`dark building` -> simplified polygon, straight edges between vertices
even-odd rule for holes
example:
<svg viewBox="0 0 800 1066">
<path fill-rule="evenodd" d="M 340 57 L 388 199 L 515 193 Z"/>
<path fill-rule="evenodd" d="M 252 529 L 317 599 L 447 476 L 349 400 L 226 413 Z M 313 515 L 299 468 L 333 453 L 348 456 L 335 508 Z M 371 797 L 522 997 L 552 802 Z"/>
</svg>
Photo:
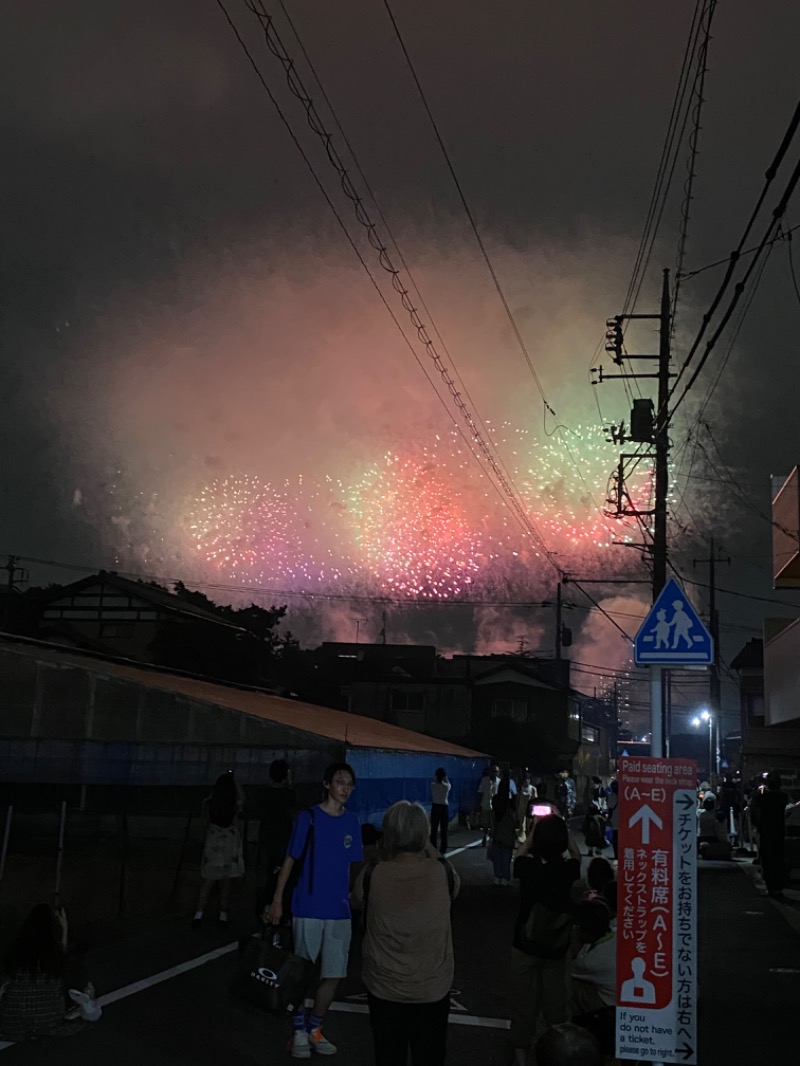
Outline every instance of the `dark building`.
<svg viewBox="0 0 800 1066">
<path fill-rule="evenodd" d="M 544 775 L 568 768 L 581 777 L 608 776 L 616 725 L 610 706 L 570 690 L 568 662 L 515 656 L 439 656 L 433 646 L 331 643 L 299 656 L 294 665 L 299 670 L 290 685 L 305 696 L 308 683 L 316 684 L 319 701 L 344 707 L 351 713 L 373 718 L 492 753 L 493 757 L 514 767 L 527 766 L 535 773 Z"/>
<path fill-rule="evenodd" d="M 182 596 L 149 583 L 124 578 L 113 572 L 102 571 L 76 582 L 49 590 L 37 590 L 35 623 L 22 628 L 25 634 L 61 645 L 244 683 L 258 683 L 269 649 L 246 629 L 231 622 L 223 614 L 191 602 Z"/>
</svg>

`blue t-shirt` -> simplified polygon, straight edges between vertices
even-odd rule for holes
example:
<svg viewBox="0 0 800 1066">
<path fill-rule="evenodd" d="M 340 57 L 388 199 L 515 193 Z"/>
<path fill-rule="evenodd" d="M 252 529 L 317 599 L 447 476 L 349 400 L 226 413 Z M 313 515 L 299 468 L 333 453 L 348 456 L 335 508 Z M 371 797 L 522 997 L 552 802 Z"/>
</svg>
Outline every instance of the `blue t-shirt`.
<svg viewBox="0 0 800 1066">
<path fill-rule="evenodd" d="M 340 816 L 330 815 L 316 805 L 314 813 L 313 856 L 313 892 L 309 892 L 309 874 L 311 866 L 311 845 L 292 896 L 292 912 L 296 917 L 328 919 L 350 919 L 349 892 L 349 864 L 363 861 L 363 849 L 359 822 L 354 814 L 346 810 Z M 287 853 L 297 861 L 301 856 L 310 824 L 310 812 L 304 809 L 298 815 Z"/>
</svg>

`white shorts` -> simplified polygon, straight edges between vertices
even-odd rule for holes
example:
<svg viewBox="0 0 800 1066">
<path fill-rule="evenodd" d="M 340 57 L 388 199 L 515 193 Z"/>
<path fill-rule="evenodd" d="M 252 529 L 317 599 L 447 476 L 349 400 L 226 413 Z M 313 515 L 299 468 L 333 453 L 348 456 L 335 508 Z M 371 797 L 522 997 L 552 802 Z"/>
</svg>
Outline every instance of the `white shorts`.
<svg viewBox="0 0 800 1066">
<path fill-rule="evenodd" d="M 346 977 L 352 930 L 352 923 L 350 919 L 326 919 L 293 917 L 294 953 L 299 956 L 315 962 L 320 959 L 320 979 L 337 979 Z"/>
</svg>

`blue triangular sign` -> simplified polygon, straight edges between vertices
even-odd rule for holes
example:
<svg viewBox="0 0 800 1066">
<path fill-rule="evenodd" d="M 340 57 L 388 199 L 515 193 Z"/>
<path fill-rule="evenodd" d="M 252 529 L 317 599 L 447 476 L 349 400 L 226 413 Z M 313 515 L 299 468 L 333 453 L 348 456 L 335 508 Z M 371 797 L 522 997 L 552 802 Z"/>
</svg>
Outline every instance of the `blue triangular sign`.
<svg viewBox="0 0 800 1066">
<path fill-rule="evenodd" d="M 637 665 L 694 666 L 711 665 L 714 661 L 713 639 L 678 583 L 671 577 L 657 598 L 634 639 L 634 657 Z"/>
</svg>

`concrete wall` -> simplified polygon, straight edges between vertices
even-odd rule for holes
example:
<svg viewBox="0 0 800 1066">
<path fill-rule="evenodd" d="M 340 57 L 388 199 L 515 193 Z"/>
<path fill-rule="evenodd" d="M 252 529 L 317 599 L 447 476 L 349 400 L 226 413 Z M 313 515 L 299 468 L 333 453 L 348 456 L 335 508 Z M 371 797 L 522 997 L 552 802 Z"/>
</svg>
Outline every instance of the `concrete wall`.
<svg viewBox="0 0 800 1066">
<path fill-rule="evenodd" d="M 800 621 L 796 620 L 784 628 L 764 645 L 765 715 L 766 724 L 772 726 L 791 722 L 800 723 Z"/>
</svg>

